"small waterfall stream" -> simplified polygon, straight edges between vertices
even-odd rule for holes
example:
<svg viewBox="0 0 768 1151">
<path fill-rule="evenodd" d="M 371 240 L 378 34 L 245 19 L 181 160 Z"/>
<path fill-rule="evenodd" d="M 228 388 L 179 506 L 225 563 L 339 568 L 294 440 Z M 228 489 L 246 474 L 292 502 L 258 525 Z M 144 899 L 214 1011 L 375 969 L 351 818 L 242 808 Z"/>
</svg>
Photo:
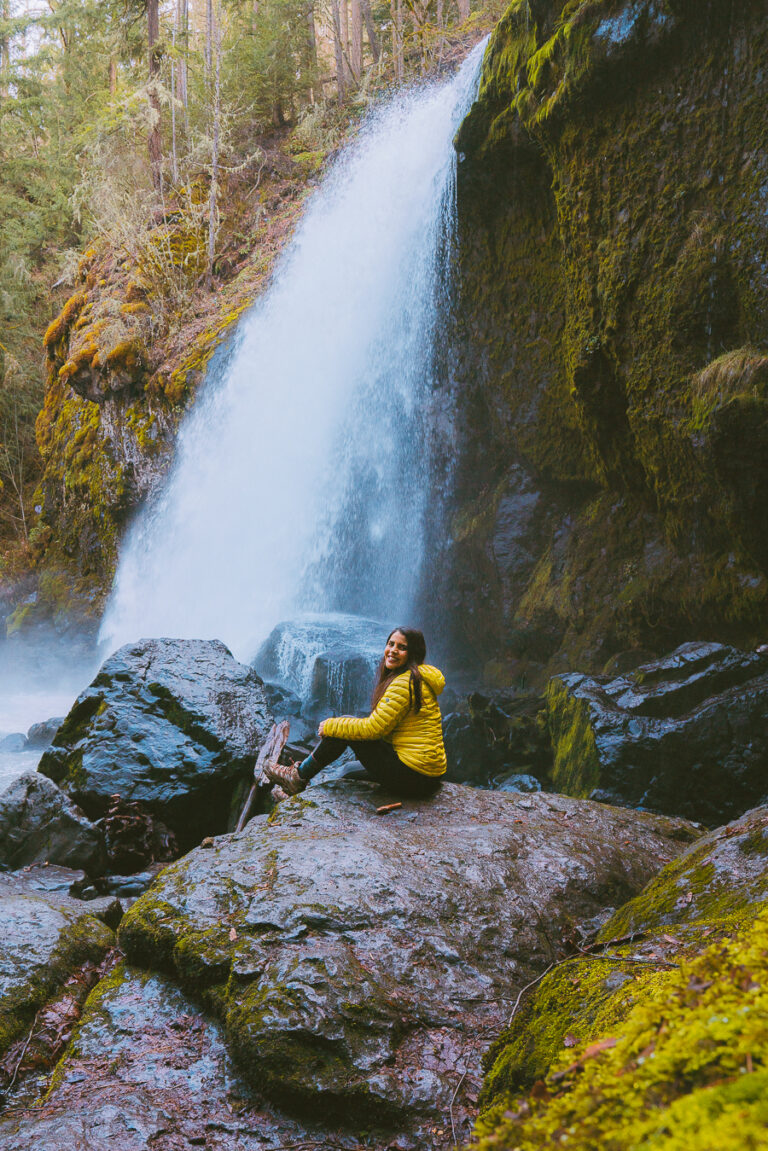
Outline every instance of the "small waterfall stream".
<svg viewBox="0 0 768 1151">
<path fill-rule="evenodd" d="M 434 387 L 433 356 L 446 252 L 453 225 L 455 157 L 451 140 L 474 95 L 483 48 L 480 44 L 451 80 L 400 94 L 368 117 L 354 142 L 334 164 L 280 262 L 271 287 L 243 321 L 218 375 L 210 371 L 204 391 L 180 431 L 174 467 L 164 488 L 138 518 L 125 542 L 100 638 L 113 646 L 151 634 L 224 639 L 240 658 L 249 658 L 277 621 L 300 611 L 345 612 L 385 620 L 407 619 L 418 589 L 430 497 L 432 432 L 425 414 Z"/>
</svg>

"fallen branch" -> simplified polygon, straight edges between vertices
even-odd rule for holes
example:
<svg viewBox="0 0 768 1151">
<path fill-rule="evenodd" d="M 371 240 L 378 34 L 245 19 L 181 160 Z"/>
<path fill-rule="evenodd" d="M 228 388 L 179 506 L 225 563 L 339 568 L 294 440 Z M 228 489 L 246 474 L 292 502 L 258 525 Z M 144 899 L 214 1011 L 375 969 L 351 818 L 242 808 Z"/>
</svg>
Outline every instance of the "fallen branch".
<svg viewBox="0 0 768 1151">
<path fill-rule="evenodd" d="M 381 806 L 376 809 L 376 815 L 381 815 L 402 808 L 402 802 L 396 802 Z"/>
<path fill-rule="evenodd" d="M 272 727 L 259 753 L 254 769 L 254 782 L 251 787 L 242 812 L 235 828 L 236 833 L 243 830 L 260 787 L 265 786 L 269 782 L 264 774 L 266 766 L 273 766 L 277 763 L 287 741 L 290 727 L 288 720 L 283 720 Z"/>
</svg>

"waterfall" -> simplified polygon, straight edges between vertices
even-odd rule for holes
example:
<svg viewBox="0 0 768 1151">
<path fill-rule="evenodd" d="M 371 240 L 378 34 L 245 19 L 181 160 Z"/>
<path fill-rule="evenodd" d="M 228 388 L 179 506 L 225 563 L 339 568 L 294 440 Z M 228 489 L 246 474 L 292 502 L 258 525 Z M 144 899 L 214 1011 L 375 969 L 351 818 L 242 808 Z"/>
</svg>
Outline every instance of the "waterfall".
<svg viewBox="0 0 768 1151">
<path fill-rule="evenodd" d="M 242 658 L 248 658 L 277 621 L 298 611 L 345 612 L 392 621 L 407 619 L 418 590 L 431 490 L 432 435 L 426 411 L 435 386 L 433 360 L 446 241 L 453 223 L 455 162 L 452 138 L 474 95 L 483 47 L 478 44 L 454 78 L 400 94 L 368 116 L 355 141 L 334 163 L 281 259 L 269 289 L 241 322 L 228 354 L 211 366 L 203 391 L 179 432 L 174 465 L 162 490 L 139 515 L 124 543 L 100 638 L 112 646 L 152 634 L 223 639 Z"/>
</svg>

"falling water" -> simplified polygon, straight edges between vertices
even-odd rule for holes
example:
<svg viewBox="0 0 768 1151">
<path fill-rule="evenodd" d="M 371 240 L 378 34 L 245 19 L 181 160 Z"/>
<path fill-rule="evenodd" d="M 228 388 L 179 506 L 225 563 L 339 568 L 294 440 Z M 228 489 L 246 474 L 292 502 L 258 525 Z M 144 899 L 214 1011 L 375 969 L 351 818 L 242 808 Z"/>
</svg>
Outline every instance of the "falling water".
<svg viewBox="0 0 768 1151">
<path fill-rule="evenodd" d="M 474 94 L 483 47 L 479 44 L 452 80 L 400 95 L 369 117 L 354 143 L 333 166 L 281 261 L 271 288 L 241 323 L 235 344 L 218 375 L 210 370 L 205 390 L 179 435 L 175 465 L 163 491 L 139 517 L 125 543 L 101 637 L 113 645 L 149 635 L 223 638 L 240 657 L 249 657 L 276 621 L 299 610 L 352 612 L 379 619 L 407 618 L 418 586 L 430 489 L 431 436 L 425 413 L 434 384 L 433 355 L 446 237 L 452 223 L 455 158 L 451 140 Z"/>
</svg>

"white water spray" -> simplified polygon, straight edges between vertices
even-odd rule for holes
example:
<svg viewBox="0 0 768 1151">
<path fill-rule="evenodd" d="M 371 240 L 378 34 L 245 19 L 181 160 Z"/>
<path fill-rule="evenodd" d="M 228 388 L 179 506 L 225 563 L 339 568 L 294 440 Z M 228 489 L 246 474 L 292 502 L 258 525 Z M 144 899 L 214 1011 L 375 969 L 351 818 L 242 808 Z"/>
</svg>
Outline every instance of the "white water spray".
<svg viewBox="0 0 768 1151">
<path fill-rule="evenodd" d="M 162 493 L 140 516 L 127 539 L 100 637 L 113 646 L 145 636 L 221 638 L 246 659 L 279 619 L 300 609 L 351 611 L 377 618 L 407 618 L 418 585 L 430 478 L 430 435 L 423 413 L 432 388 L 433 352 L 446 218 L 453 214 L 454 134 L 473 96 L 483 48 L 480 44 L 451 81 L 401 95 L 369 118 L 354 145 L 334 165 L 282 259 L 271 288 L 240 325 L 236 345 L 218 380 L 211 371 L 203 394 L 181 430 L 174 467 Z"/>
</svg>

